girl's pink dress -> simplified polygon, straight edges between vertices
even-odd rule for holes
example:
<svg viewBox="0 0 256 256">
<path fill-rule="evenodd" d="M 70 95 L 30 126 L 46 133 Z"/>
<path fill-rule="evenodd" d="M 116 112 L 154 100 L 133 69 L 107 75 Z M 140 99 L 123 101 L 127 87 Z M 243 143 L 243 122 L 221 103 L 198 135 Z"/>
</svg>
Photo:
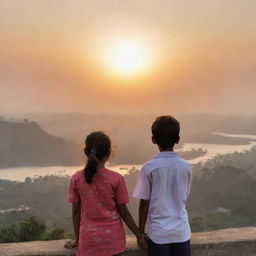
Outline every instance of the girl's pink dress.
<svg viewBox="0 0 256 256">
<path fill-rule="evenodd" d="M 68 198 L 69 202 L 74 203 L 81 202 L 81 216 L 80 223 L 79 244 L 76 251 L 76 256 L 111 256 L 125 251 L 125 234 L 121 219 L 116 207 L 116 204 L 125 204 L 129 202 L 129 198 L 124 178 L 119 174 L 113 171 L 106 169 L 99 169 L 94 177 L 92 184 L 88 184 L 85 180 L 84 174 L 84 170 L 78 171 L 71 177 Z"/>
</svg>

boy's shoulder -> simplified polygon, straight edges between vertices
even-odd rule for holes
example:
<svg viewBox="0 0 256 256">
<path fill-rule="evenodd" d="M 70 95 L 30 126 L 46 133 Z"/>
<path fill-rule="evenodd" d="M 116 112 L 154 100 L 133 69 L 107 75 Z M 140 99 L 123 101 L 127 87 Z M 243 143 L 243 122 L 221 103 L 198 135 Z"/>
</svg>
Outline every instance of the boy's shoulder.
<svg viewBox="0 0 256 256">
<path fill-rule="evenodd" d="M 148 174 L 154 170 L 158 168 L 172 166 L 170 165 L 175 165 L 176 168 L 179 167 L 183 169 L 188 169 L 186 170 L 190 171 L 192 170 L 192 166 L 189 162 L 178 156 L 179 157 L 176 157 L 174 161 L 166 161 L 166 159 L 160 158 L 154 158 L 150 160 L 145 163 L 144 164 L 142 168 L 143 168 L 144 172 Z"/>
<path fill-rule="evenodd" d="M 192 164 L 188 161 L 180 157 L 176 159 L 178 160 L 177 161 L 182 165 L 187 168 L 191 169 L 192 168 Z"/>
</svg>

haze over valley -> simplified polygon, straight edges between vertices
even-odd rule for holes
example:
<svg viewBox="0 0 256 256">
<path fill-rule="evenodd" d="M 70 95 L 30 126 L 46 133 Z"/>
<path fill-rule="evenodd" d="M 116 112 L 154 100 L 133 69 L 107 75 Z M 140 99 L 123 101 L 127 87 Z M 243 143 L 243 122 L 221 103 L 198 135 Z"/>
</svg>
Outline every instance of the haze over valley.
<svg viewBox="0 0 256 256">
<path fill-rule="evenodd" d="M 70 175 L 83 168 L 86 160 L 83 151 L 85 138 L 92 131 L 101 130 L 110 135 L 113 147 L 107 167 L 124 175 L 131 199 L 129 208 L 138 222 L 138 201 L 131 197 L 141 166 L 159 151 L 151 139 L 151 125 L 158 115 L 172 115 L 181 122 L 181 141 L 174 149 L 193 165 L 193 184 L 187 207 L 193 232 L 207 231 L 232 227 L 256 226 L 256 109 L 255 104 L 256 86 L 256 0 L 179 0 L 132 0 L 126 1 L 108 0 L 61 0 L 0 0 L 0 220 L 0 242 L 16 242 L 32 240 L 48 240 L 74 237 L 72 229 L 71 210 L 67 200 L 67 194 Z M 36 230 L 36 234 L 30 234 L 30 230 Z"/>
<path fill-rule="evenodd" d="M 78 114 L 33 115 L 25 115 L 26 120 L 1 117 L 0 125 L 2 142 L 0 147 L 1 157 L 1 167 L 48 166 L 79 166 L 84 162 L 83 150 L 85 135 L 94 130 L 102 130 L 106 132 L 111 136 L 113 143 L 113 155 L 110 160 L 110 164 L 141 164 L 151 158 L 157 151 L 157 147 L 152 144 L 150 126 L 155 117 L 154 115 L 139 116 L 105 115 L 90 115 Z M 183 157 L 190 160 L 207 155 L 207 148 L 210 154 L 214 154 L 214 148 L 223 148 L 223 153 L 231 153 L 237 151 L 242 151 L 250 148 L 255 140 L 254 133 L 256 126 L 256 118 L 244 116 L 234 117 L 235 116 L 185 114 L 178 116 L 182 126 L 181 140 L 177 147 Z M 239 125 L 243 121 L 243 128 Z M 29 117 L 36 121 L 30 121 Z M 232 136 L 228 136 L 228 134 L 236 134 Z"/>
</svg>

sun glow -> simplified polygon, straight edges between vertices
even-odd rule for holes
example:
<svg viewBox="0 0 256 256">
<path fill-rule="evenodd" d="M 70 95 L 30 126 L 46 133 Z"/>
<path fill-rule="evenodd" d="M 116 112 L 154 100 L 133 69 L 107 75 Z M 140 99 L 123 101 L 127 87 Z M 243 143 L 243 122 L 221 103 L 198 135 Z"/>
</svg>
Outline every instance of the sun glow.
<svg viewBox="0 0 256 256">
<path fill-rule="evenodd" d="M 149 55 L 147 47 L 142 45 L 138 42 L 126 41 L 121 41 L 112 45 L 109 49 L 107 53 L 107 66 L 113 73 L 123 75 L 130 76 L 135 75 L 141 73 L 147 69 L 149 62 Z"/>
</svg>

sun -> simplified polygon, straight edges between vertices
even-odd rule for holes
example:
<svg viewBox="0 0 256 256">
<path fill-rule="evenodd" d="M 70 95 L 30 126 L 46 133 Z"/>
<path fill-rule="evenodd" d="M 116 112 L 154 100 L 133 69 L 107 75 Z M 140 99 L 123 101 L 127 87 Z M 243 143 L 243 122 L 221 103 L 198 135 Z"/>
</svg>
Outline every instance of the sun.
<svg viewBox="0 0 256 256">
<path fill-rule="evenodd" d="M 107 61 L 108 61 L 107 65 L 112 71 L 113 72 L 117 74 L 129 76 L 134 75 L 141 73 L 145 70 L 148 65 L 148 60 L 149 58 L 147 50 L 147 47 L 137 42 L 129 41 L 120 41 L 112 45 L 108 51 Z"/>
<path fill-rule="evenodd" d="M 140 70 L 144 67 L 145 63 L 145 57 L 143 51 L 138 46 L 130 44 L 122 44 L 124 45 L 119 45 L 113 52 L 112 63 L 112 67 L 116 70 L 122 73 L 132 73 L 136 72 Z"/>
</svg>

